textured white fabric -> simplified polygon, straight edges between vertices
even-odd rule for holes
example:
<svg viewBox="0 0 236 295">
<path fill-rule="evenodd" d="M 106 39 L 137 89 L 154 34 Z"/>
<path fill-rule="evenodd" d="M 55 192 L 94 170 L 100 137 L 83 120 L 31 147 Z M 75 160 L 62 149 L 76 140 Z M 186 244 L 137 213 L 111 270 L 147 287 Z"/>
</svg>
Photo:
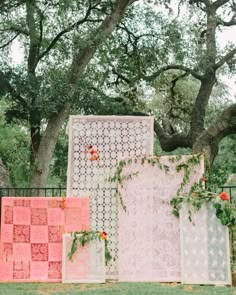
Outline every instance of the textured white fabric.
<svg viewBox="0 0 236 295">
<path fill-rule="evenodd" d="M 172 213 L 172 208 L 169 202 L 174 197 L 182 182 L 184 175 L 182 169 L 178 174 L 176 171 L 176 166 L 181 163 L 185 163 L 191 156 L 184 156 L 179 161 L 171 162 L 169 157 L 161 156 L 159 168 L 156 163 L 154 167 L 149 163 L 142 164 L 141 160 L 126 166 L 123 170 L 122 176 L 127 176 L 132 174 L 138 172 L 138 176 L 133 176 L 131 180 L 125 181 L 121 190 L 121 196 L 127 209 L 126 213 L 121 206 L 119 212 L 119 281 L 147 281 L 168 282 L 181 281 L 180 256 L 180 244 L 179 221 Z M 184 190 L 186 191 L 194 182 L 198 182 L 204 171 L 203 159 L 190 174 L 190 180 Z"/>
<path fill-rule="evenodd" d="M 118 278 L 117 266 L 118 256 L 117 233 L 117 201 L 115 197 L 115 184 L 109 183 L 107 179 L 114 174 L 119 159 L 143 155 L 152 155 L 153 151 L 153 117 L 147 117 L 111 116 L 71 116 L 68 127 L 69 133 L 69 150 L 68 169 L 67 196 L 90 196 L 91 201 L 90 210 L 90 224 L 92 229 L 108 232 L 109 238 L 109 246 L 111 253 L 115 260 L 112 261 L 107 269 L 107 278 Z M 93 161 L 89 160 L 91 154 L 86 152 L 89 146 L 95 148 L 100 159 Z"/>
<path fill-rule="evenodd" d="M 70 234 L 63 234 L 63 249 L 62 272 L 62 283 L 105 283 L 105 252 L 104 241 L 95 240 L 91 242 L 83 247 L 78 246 L 78 250 L 74 253 L 72 262 L 68 257 L 68 254 L 70 251 L 73 238 Z"/>
<path fill-rule="evenodd" d="M 199 211 L 192 214 L 192 222 L 190 222 L 188 218 L 189 214 L 188 212 L 189 208 L 193 213 L 193 208 L 184 205 L 181 211 L 180 218 L 181 246 L 181 259 L 182 279 L 182 283 L 189 284 L 202 284 L 227 285 L 231 284 L 230 258 L 229 239 L 228 227 L 222 225 L 219 219 L 216 217 L 215 210 L 212 203 L 206 203 Z"/>
</svg>

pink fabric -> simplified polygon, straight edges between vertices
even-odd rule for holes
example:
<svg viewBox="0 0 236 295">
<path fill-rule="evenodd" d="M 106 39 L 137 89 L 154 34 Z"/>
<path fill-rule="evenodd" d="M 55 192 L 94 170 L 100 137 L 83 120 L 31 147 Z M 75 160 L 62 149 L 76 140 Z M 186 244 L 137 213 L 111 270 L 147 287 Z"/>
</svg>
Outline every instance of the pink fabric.
<svg viewBox="0 0 236 295">
<path fill-rule="evenodd" d="M 0 281 L 15 281 L 28 282 L 33 281 L 60 282 L 62 279 L 62 234 L 68 232 L 85 230 L 89 229 L 89 198 L 66 198 L 65 204 L 65 208 L 62 208 L 62 199 L 57 197 L 52 198 L 32 197 L 6 197 L 2 199 L 1 235 L 0 264 Z"/>
<path fill-rule="evenodd" d="M 73 255 L 73 259 L 71 262 L 68 258 L 68 253 L 71 248 L 72 240 L 73 240 L 72 236 L 68 234 L 63 234 L 63 263 L 62 261 L 63 270 L 62 279 L 63 283 L 105 283 L 105 258 L 104 241 L 96 240 L 93 241 L 83 247 L 78 246 L 77 252 Z"/>
<path fill-rule="evenodd" d="M 120 193 L 127 208 L 126 213 L 120 205 L 119 212 L 119 281 L 147 281 L 168 282 L 181 281 L 180 256 L 180 246 L 179 219 L 174 216 L 171 212 L 172 208 L 169 203 L 172 198 L 176 193 L 183 179 L 183 172 L 176 173 L 176 165 L 185 161 L 188 157 L 183 157 L 177 162 L 173 163 L 169 161 L 169 157 L 164 156 L 160 158 L 161 170 L 156 164 L 154 167 L 150 164 L 146 163 L 142 165 L 140 160 L 135 164 L 127 165 L 123 170 L 123 176 L 127 176 L 138 171 L 138 175 L 133 177 L 124 183 Z M 191 174 L 186 190 L 196 181 L 198 182 L 204 171 L 203 160 Z"/>
</svg>

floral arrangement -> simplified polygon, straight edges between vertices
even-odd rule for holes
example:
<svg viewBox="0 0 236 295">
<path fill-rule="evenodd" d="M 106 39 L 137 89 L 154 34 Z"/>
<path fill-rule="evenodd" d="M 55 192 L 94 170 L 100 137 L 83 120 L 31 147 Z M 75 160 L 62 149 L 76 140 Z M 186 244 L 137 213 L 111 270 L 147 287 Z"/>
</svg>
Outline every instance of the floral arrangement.
<svg viewBox="0 0 236 295">
<path fill-rule="evenodd" d="M 84 231 L 76 232 L 72 233 L 73 237 L 73 239 L 70 252 L 68 254 L 68 259 L 72 261 L 74 253 L 77 251 L 78 247 L 78 242 L 79 242 L 81 247 L 83 247 L 87 244 L 94 240 L 100 240 L 100 241 L 104 240 L 105 244 L 105 260 L 106 266 L 112 258 L 112 257 L 108 248 L 108 234 L 105 232 L 104 231 L 102 232 L 90 230 L 91 231 Z"/>
<path fill-rule="evenodd" d="M 192 205 L 195 211 L 200 210 L 204 202 L 212 202 L 214 207 L 216 210 L 216 215 L 220 220 L 223 225 L 227 226 L 231 226 L 236 225 L 236 215 L 235 208 L 231 205 L 230 200 L 230 196 L 225 192 L 218 193 L 210 191 L 204 190 L 203 185 L 199 183 L 192 186 L 189 193 L 182 194 L 178 194 L 177 196 L 172 199 L 170 203 L 173 207 L 172 213 L 176 216 L 179 217 L 179 212 L 181 208 L 183 203 L 187 204 Z M 189 220 L 192 221 L 191 216 L 192 212 L 189 208 Z M 202 177 L 201 181 L 206 182 L 206 177 Z"/>
<path fill-rule="evenodd" d="M 88 154 L 89 156 L 89 160 L 92 161 L 99 160 L 100 158 L 98 151 L 91 145 L 90 145 L 84 150 L 84 154 Z"/>
</svg>

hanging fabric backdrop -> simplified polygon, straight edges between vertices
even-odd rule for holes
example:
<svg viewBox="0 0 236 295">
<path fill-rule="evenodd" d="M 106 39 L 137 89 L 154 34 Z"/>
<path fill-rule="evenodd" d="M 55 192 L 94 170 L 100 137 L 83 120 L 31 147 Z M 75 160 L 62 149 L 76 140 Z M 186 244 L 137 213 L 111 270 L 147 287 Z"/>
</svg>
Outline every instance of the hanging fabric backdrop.
<svg viewBox="0 0 236 295">
<path fill-rule="evenodd" d="M 115 196 L 115 186 L 107 180 L 114 172 L 118 163 L 118 159 L 136 156 L 147 155 L 152 155 L 153 151 L 153 117 L 107 116 L 71 116 L 68 124 L 69 142 L 68 174 L 67 189 L 67 196 L 90 196 L 91 204 L 90 206 L 91 212 L 90 220 L 92 229 L 103 230 L 108 232 L 109 236 L 109 246 L 114 259 L 107 269 L 107 278 L 118 278 L 117 266 L 118 256 L 117 233 L 117 202 Z"/>
<path fill-rule="evenodd" d="M 176 167 L 187 162 L 193 156 L 184 156 L 180 159 L 173 157 L 163 156 L 159 158 L 159 164 L 152 165 L 147 159 L 143 165 L 141 159 L 126 165 L 123 169 L 122 176 L 128 178 L 123 184 L 123 188 L 120 189 L 122 199 L 127 209 L 126 213 L 120 205 L 119 214 L 119 281 L 132 281 L 181 282 L 180 253 L 180 238 L 179 219 L 172 214 L 172 208 L 169 202 L 179 189 L 184 177 L 184 169 L 177 172 Z M 204 163 L 202 158 L 201 161 L 194 167 L 190 173 L 189 180 L 184 189 L 186 192 L 196 181 L 197 183 L 204 173 Z M 152 157 L 156 162 L 158 158 Z M 129 176 L 133 176 L 131 180 Z"/>
<path fill-rule="evenodd" d="M 89 198 L 67 198 L 62 208 L 62 199 L 57 197 L 50 198 L 30 197 L 4 197 L 2 200 L 1 231 L 0 276 L 0 281 L 11 281 L 28 282 L 33 281 L 56 282 L 61 282 L 62 278 L 62 234 L 76 231 L 89 230 Z"/>
</svg>

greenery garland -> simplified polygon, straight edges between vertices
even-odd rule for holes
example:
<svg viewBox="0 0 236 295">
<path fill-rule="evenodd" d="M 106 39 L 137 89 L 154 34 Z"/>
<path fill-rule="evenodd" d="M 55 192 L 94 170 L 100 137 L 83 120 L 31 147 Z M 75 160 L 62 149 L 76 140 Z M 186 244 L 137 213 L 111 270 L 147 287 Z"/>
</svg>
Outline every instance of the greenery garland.
<svg viewBox="0 0 236 295">
<path fill-rule="evenodd" d="M 106 265 L 109 263 L 112 258 L 112 257 L 108 248 L 108 243 L 107 236 L 108 236 L 106 232 L 102 232 L 91 230 L 89 231 L 85 231 L 75 232 L 71 234 L 73 237 L 73 239 L 70 251 L 68 254 L 68 257 L 72 262 L 74 253 L 77 251 L 78 247 L 78 242 L 79 242 L 81 247 L 83 247 L 87 244 L 95 240 L 104 241 L 105 245 L 105 261 Z"/>
<path fill-rule="evenodd" d="M 115 195 L 120 202 L 122 207 L 126 212 L 126 208 L 127 209 L 120 192 L 120 189 L 124 187 L 124 183 L 125 181 L 133 179 L 133 176 L 137 176 L 139 173 L 139 171 L 129 174 L 123 175 L 123 169 L 127 166 L 133 164 L 131 163 L 136 163 L 140 162 L 143 166 L 146 162 L 152 166 L 156 166 L 160 169 L 165 171 L 165 173 L 168 173 L 170 168 L 167 164 L 161 164 L 159 156 L 146 156 L 142 157 L 136 158 L 132 158 L 125 160 L 121 160 L 118 164 L 117 168 L 113 176 L 109 177 L 108 180 L 110 182 L 117 183 L 116 191 Z M 202 156 L 202 154 L 196 154 L 183 163 L 176 166 L 177 173 L 183 170 L 184 172 L 184 176 L 179 188 L 176 194 L 179 194 L 187 183 L 188 183 L 191 171 L 192 171 L 193 167 L 199 163 Z M 176 156 L 169 156 L 169 162 L 174 163 L 180 161 L 182 158 L 181 154 Z"/>
<path fill-rule="evenodd" d="M 175 216 L 179 217 L 179 213 L 181 209 L 183 204 L 191 205 L 194 209 L 195 212 L 199 211 L 205 202 L 212 202 L 214 207 L 216 211 L 216 215 L 223 225 L 228 226 L 232 226 L 236 225 L 236 211 L 230 202 L 230 196 L 225 192 L 218 193 L 204 190 L 202 184 L 199 183 L 192 186 L 189 193 L 179 194 L 171 200 L 170 204 L 171 204 L 173 208 L 172 212 Z M 191 223 L 192 221 L 192 213 L 190 207 L 188 211 L 189 215 L 188 217 Z M 202 177 L 202 181 L 206 181 L 206 177 Z"/>
<path fill-rule="evenodd" d="M 220 194 L 212 191 L 208 191 L 204 189 L 206 177 L 202 177 L 199 183 L 194 183 L 190 189 L 190 193 L 183 193 L 183 190 L 190 180 L 191 173 L 195 166 L 199 164 L 204 154 L 200 153 L 192 156 L 184 162 L 180 163 L 176 165 L 176 173 L 183 171 L 184 175 L 179 188 L 170 203 L 173 208 L 172 213 L 178 217 L 183 203 L 190 205 L 194 208 L 194 212 L 200 210 L 204 202 L 212 202 L 216 210 L 216 215 L 220 220 L 223 225 L 231 226 L 236 224 L 236 215 L 235 210 L 229 201 L 229 197 L 225 191 Z M 126 206 L 123 200 L 119 189 L 124 187 L 124 182 L 131 179 L 140 173 L 138 171 L 130 174 L 122 175 L 124 167 L 140 161 L 143 166 L 146 162 L 152 166 L 156 166 L 167 174 L 170 166 L 161 164 L 159 157 L 149 157 L 145 156 L 141 158 L 134 158 L 120 161 L 114 175 L 108 181 L 117 183 L 116 194 L 124 210 L 126 211 Z M 182 159 L 181 155 L 169 156 L 169 162 L 176 163 Z M 189 220 L 192 221 L 192 213 L 189 207 Z M 208 175 L 207 164 L 205 160 L 206 169 L 207 171 L 204 175 Z"/>
</svg>

